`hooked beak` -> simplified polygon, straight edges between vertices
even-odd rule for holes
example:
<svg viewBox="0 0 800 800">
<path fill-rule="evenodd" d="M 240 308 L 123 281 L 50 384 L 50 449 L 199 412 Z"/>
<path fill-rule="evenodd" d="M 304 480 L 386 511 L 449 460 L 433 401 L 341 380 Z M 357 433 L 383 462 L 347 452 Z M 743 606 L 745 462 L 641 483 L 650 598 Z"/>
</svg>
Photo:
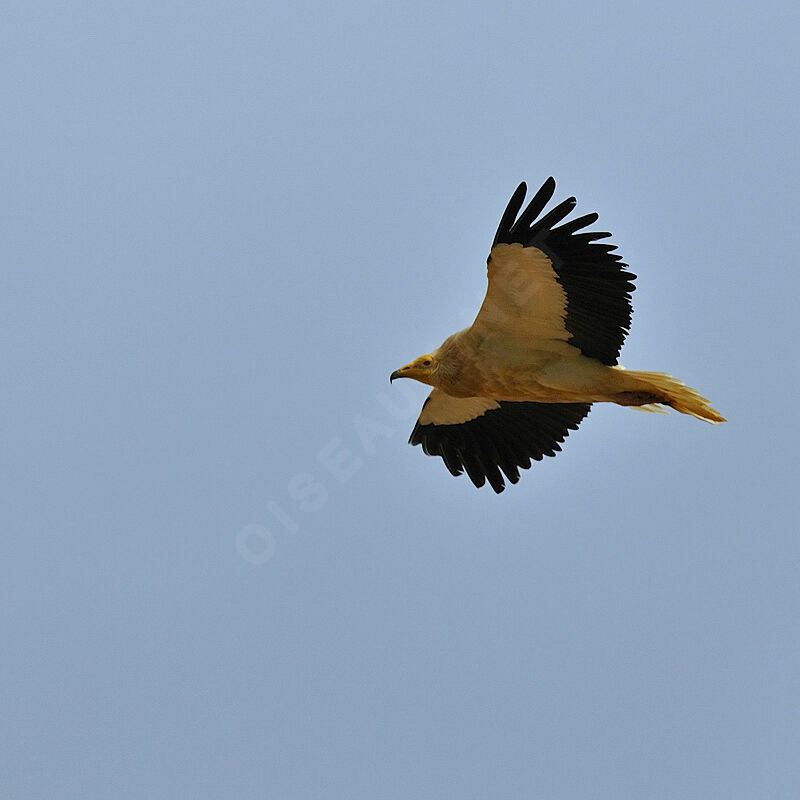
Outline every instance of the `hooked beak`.
<svg viewBox="0 0 800 800">
<path fill-rule="evenodd" d="M 394 371 L 390 376 L 390 384 L 394 379 L 408 377 L 402 373 L 406 369 L 405 367 Z"/>
</svg>

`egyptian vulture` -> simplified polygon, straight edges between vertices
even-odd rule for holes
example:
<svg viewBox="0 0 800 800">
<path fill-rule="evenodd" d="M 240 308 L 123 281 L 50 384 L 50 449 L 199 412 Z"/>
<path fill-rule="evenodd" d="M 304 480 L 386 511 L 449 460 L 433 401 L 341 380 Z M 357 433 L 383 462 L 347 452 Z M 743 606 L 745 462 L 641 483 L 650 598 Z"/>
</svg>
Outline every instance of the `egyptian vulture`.
<svg viewBox="0 0 800 800">
<path fill-rule="evenodd" d="M 528 189 L 523 181 L 514 193 L 500 221 L 487 262 L 489 288 L 473 325 L 447 338 L 440 347 L 393 372 L 389 379 L 411 378 L 433 387 L 408 441 L 429 455 L 440 456 L 455 477 L 465 471 L 477 488 L 488 482 L 497 494 L 505 489 L 503 474 L 512 483 L 519 481 L 519 472 L 545 456 L 554 456 L 571 429 L 575 430 L 596 402 L 610 402 L 655 411 L 669 407 L 713 424 L 726 421 L 698 392 L 665 373 L 629 371 L 618 365 L 618 355 L 630 325 L 635 275 L 627 271 L 614 245 L 599 242 L 612 234 L 584 230 L 599 218 L 594 212 L 560 224 L 575 208 L 576 200 L 571 196 L 540 217 L 555 190 L 555 180 L 549 177 L 520 214 Z"/>
</svg>

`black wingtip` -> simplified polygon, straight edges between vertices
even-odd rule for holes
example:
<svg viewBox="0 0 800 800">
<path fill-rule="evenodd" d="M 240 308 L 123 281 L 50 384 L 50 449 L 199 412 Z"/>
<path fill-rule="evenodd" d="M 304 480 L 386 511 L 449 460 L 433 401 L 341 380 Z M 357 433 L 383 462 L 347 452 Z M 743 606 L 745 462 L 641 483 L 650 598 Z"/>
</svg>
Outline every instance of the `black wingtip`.
<svg viewBox="0 0 800 800">
<path fill-rule="evenodd" d="M 522 181 L 514 192 L 508 203 L 499 223 L 493 242 L 493 246 L 507 237 L 522 206 L 527 192 L 527 185 L 525 181 Z"/>
<path fill-rule="evenodd" d="M 516 217 L 516 215 L 523 204 L 527 193 L 527 183 L 523 180 L 515 190 L 507 205 L 506 214 L 511 207 L 516 209 L 513 217 L 511 221 Z"/>
</svg>

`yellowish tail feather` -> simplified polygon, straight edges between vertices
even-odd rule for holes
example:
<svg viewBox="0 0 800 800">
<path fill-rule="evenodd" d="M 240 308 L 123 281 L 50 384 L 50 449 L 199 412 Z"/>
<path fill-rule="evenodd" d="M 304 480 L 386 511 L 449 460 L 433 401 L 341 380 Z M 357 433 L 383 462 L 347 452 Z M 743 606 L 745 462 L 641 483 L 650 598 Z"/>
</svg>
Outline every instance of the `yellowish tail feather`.
<svg viewBox="0 0 800 800">
<path fill-rule="evenodd" d="M 669 414 L 669 409 L 662 405 L 655 403 L 648 404 L 629 406 L 634 410 L 652 413 L 665 414 Z"/>
<path fill-rule="evenodd" d="M 681 381 L 665 373 L 625 370 L 626 383 L 629 388 L 653 393 L 659 397 L 656 403 L 673 408 L 679 412 L 690 415 L 713 424 L 717 424 L 727 421 L 722 415 L 710 406 L 709 401 L 703 397 L 694 389 L 688 386 Z M 638 406 L 643 410 L 655 411 L 654 403 Z"/>
</svg>

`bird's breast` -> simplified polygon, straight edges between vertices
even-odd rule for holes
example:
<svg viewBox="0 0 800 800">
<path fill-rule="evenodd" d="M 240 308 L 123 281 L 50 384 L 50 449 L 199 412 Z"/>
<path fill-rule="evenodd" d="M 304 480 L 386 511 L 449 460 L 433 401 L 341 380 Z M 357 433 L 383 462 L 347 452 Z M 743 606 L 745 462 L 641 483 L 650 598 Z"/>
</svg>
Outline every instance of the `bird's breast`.
<svg viewBox="0 0 800 800">
<path fill-rule="evenodd" d="M 491 354 L 483 353 L 480 358 L 462 362 L 458 369 L 440 375 L 436 385 L 449 395 L 457 397 L 490 397 L 494 398 L 539 400 L 546 403 L 550 398 L 551 392 L 548 387 L 537 379 L 537 375 L 542 375 L 561 357 L 553 352 L 528 352 L 516 359 L 513 352 Z"/>
</svg>

